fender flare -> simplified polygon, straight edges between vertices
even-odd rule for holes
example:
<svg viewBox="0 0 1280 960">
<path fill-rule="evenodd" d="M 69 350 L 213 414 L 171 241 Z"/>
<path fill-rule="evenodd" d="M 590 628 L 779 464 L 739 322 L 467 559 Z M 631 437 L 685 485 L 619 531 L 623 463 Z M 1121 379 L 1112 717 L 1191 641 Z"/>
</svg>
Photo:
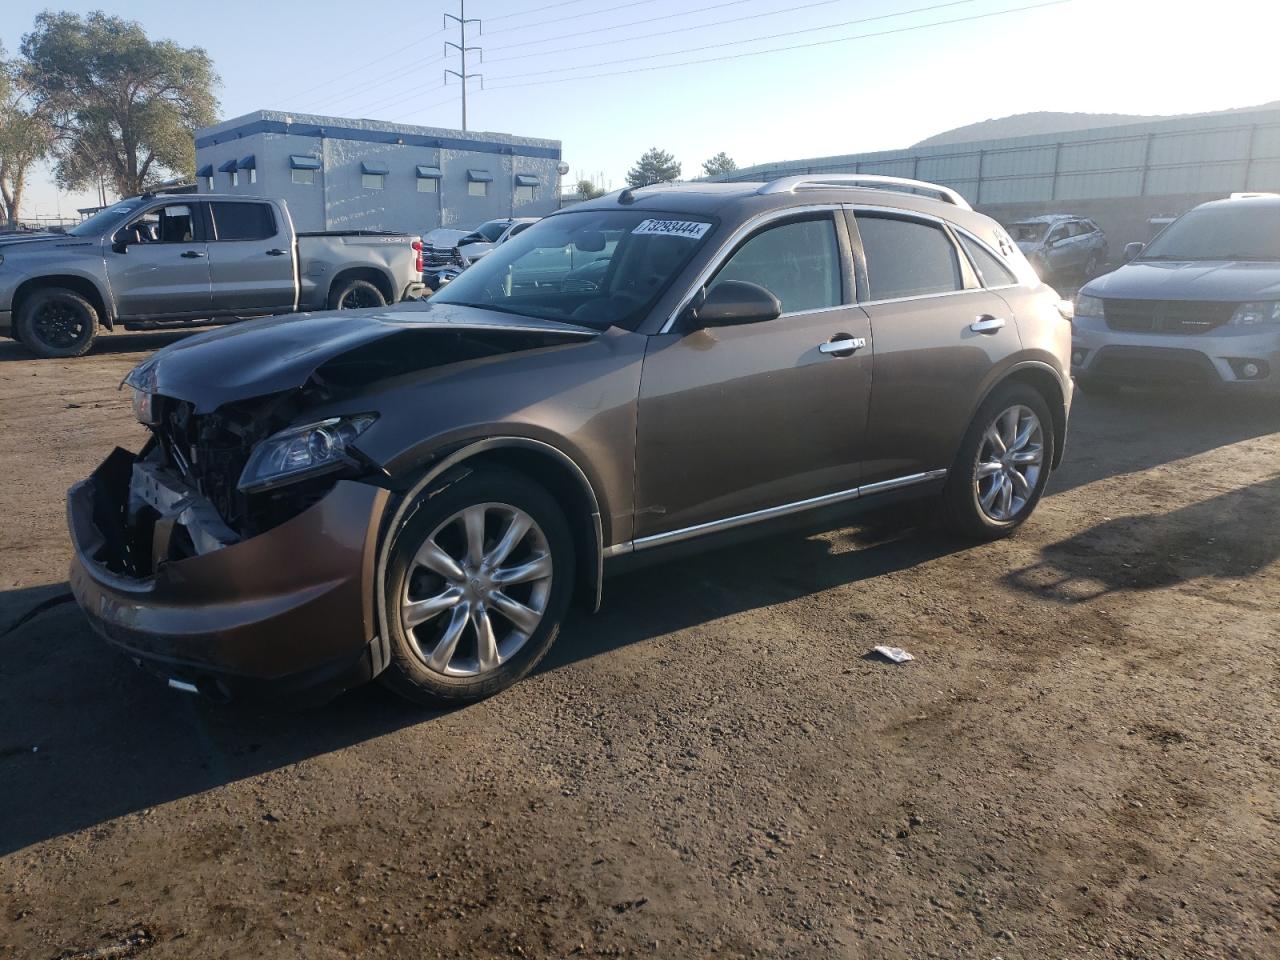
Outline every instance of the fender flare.
<svg viewBox="0 0 1280 960">
<path fill-rule="evenodd" d="M 531 450 L 553 459 L 569 471 L 579 484 L 590 509 L 590 525 L 594 540 L 594 562 L 585 565 L 594 594 L 592 610 L 598 610 L 601 602 L 604 558 L 602 523 L 598 498 L 586 474 L 574 460 L 554 445 L 530 438 L 517 436 L 493 436 L 465 443 L 429 466 L 418 480 L 401 495 L 395 509 L 384 519 L 380 533 L 374 573 L 375 607 L 378 632 L 372 647 L 374 675 L 381 673 L 390 662 L 389 626 L 383 601 L 385 579 L 394 533 L 419 502 L 419 495 L 453 468 L 463 466 L 474 457 L 493 450 L 519 448 Z"/>
</svg>

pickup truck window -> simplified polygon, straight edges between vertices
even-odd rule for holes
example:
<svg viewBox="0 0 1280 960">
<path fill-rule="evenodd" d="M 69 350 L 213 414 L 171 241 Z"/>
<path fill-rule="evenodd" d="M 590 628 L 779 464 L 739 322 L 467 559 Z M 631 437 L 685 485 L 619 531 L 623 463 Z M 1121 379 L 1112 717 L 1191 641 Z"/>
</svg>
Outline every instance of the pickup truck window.
<svg viewBox="0 0 1280 960">
<path fill-rule="evenodd" d="M 89 217 L 79 224 L 67 231 L 69 236 L 99 236 L 108 232 L 140 206 L 143 201 L 137 198 L 126 200 L 103 209 Z"/>
<path fill-rule="evenodd" d="M 195 229 L 192 206 L 184 203 L 154 208 L 133 220 L 122 231 L 129 243 L 186 243 L 195 239 Z"/>
<path fill-rule="evenodd" d="M 267 239 L 276 234 L 275 220 L 270 205 L 261 203 L 239 202 L 211 202 L 209 206 L 214 228 L 213 240 L 224 241 L 247 241 Z"/>
</svg>

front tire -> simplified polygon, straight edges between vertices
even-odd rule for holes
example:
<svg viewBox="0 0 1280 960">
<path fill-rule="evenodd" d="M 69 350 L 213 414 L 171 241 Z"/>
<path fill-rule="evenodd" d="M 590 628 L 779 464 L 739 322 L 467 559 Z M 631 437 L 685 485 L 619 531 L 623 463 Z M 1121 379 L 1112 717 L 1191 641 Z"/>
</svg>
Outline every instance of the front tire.
<svg viewBox="0 0 1280 960">
<path fill-rule="evenodd" d="M 333 288 L 330 294 L 328 306 L 332 310 L 372 308 L 386 306 L 386 300 L 379 288 L 370 281 L 359 279 L 344 280 Z"/>
<path fill-rule="evenodd" d="M 532 671 L 554 643 L 573 591 L 575 556 L 569 524 L 549 492 L 521 473 L 485 465 L 444 487 L 424 493 L 417 509 L 411 511 L 393 538 L 382 599 L 389 636 L 392 660 L 380 679 L 394 691 L 418 703 L 459 705 L 483 699 L 509 687 Z"/>
<path fill-rule="evenodd" d="M 15 337 L 40 358 L 66 358 L 82 356 L 90 350 L 97 335 L 99 319 L 96 309 L 86 298 L 67 288 L 52 287 L 34 292 L 24 300 L 16 315 Z"/>
<path fill-rule="evenodd" d="M 990 541 L 1010 535 L 1032 514 L 1047 482 L 1054 453 L 1054 437 L 1049 409 L 1041 393 L 1023 383 L 1009 383 L 998 387 L 979 409 L 965 435 L 942 496 L 943 517 L 948 527 L 956 534 L 971 539 Z"/>
</svg>

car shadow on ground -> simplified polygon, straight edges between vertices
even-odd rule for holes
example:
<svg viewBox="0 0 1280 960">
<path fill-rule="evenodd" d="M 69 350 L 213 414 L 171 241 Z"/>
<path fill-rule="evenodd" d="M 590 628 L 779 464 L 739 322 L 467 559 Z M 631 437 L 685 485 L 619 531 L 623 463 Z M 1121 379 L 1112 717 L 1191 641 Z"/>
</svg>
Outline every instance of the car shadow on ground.
<svg viewBox="0 0 1280 960">
<path fill-rule="evenodd" d="M 1051 479 L 1045 495 L 1052 496 L 1110 477 L 1134 473 L 1240 442 L 1280 431 L 1280 396 L 1229 395 L 1200 389 L 1126 389 L 1114 396 L 1100 396 L 1077 391 L 1069 429 L 1064 462 Z"/>
<path fill-rule="evenodd" d="M 0 855 L 67 833 L 423 723 L 442 715 L 404 702 L 375 683 L 347 693 L 324 707 L 298 712 L 270 711 L 247 705 L 220 705 L 169 690 L 94 635 L 62 584 L 0 593 L 0 814 Z M 909 567 L 959 549 L 962 545 L 928 529 L 916 529 L 919 511 L 900 506 L 861 518 L 860 525 L 819 536 L 791 533 L 609 579 L 603 611 L 594 615 L 574 611 L 540 671 L 553 670 L 699 623 Z M 13 625 L 42 603 L 44 609 Z"/>
<path fill-rule="evenodd" d="M 121 331 L 99 336 L 86 358 L 136 353 L 148 353 L 212 327 L 202 327 L 189 329 L 133 332 Z M 22 344 L 12 340 L 0 341 L 0 363 L 16 361 L 32 361 L 37 359 L 33 353 Z M 78 362 L 85 358 L 68 358 L 62 362 Z"/>
<path fill-rule="evenodd" d="M 1043 548 L 1039 561 L 1005 575 L 1005 583 L 1038 597 L 1065 603 L 1087 602 L 1117 592 L 1156 590 L 1203 578 L 1236 579 L 1248 578 L 1280 558 L 1280 482 L 1280 473 L 1266 480 L 1243 486 L 1174 510 L 1110 519 Z"/>
</svg>

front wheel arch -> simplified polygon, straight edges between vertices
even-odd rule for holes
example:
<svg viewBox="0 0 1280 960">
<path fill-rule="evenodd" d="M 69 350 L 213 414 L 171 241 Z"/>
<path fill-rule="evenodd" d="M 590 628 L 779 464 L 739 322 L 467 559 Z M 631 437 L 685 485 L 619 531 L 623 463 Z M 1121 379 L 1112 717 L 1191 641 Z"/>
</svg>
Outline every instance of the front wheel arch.
<svg viewBox="0 0 1280 960">
<path fill-rule="evenodd" d="M 516 470 L 541 484 L 562 500 L 564 511 L 570 526 L 577 555 L 575 597 L 593 610 L 599 609 L 602 592 L 604 534 L 599 502 L 592 484 L 584 471 L 570 456 L 551 444 L 525 437 L 507 436 L 480 439 L 461 445 L 422 466 L 414 480 L 386 514 L 380 531 L 373 588 L 379 598 L 385 589 L 388 562 L 394 534 L 420 502 L 423 494 L 434 486 L 443 489 L 480 465 L 492 464 Z M 375 646 L 374 674 L 381 672 L 390 661 L 389 626 L 380 603 L 377 607 L 378 642 Z"/>
</svg>

